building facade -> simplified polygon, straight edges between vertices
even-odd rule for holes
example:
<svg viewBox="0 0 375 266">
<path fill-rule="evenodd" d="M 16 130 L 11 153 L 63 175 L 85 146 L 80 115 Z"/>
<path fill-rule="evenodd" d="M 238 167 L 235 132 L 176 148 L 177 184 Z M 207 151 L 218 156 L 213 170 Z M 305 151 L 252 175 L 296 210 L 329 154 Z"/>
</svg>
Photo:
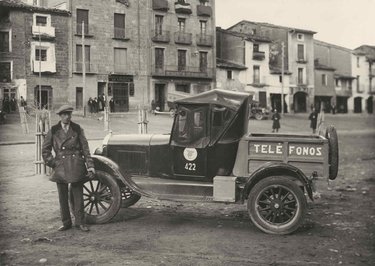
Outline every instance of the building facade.
<svg viewBox="0 0 375 266">
<path fill-rule="evenodd" d="M 290 78 L 288 86 L 286 90 L 287 92 L 284 101 L 291 111 L 296 112 L 306 112 L 310 109 L 308 108 L 314 101 L 314 60 L 313 37 L 316 32 L 293 28 L 284 27 L 270 24 L 247 21 L 242 21 L 227 29 L 229 30 L 252 35 L 256 35 L 268 38 L 272 41 L 269 51 L 270 52 L 269 63 L 271 67 L 281 70 L 282 66 L 282 61 L 284 61 L 284 69 L 290 73 Z M 282 60 L 282 54 L 284 54 L 284 60 Z"/>
<path fill-rule="evenodd" d="M 0 15 L 1 54 L 0 61 L 0 94 L 1 99 L 15 97 L 18 101 L 21 96 L 27 101 L 29 106 L 42 107 L 51 109 L 55 104 L 60 105 L 65 102 L 69 78 L 69 73 L 66 64 L 69 59 L 68 55 L 69 51 L 69 29 L 68 24 L 70 16 L 70 12 L 37 6 L 30 6 L 21 2 L 15 1 L 0 1 L 1 10 Z"/>
<path fill-rule="evenodd" d="M 318 111 L 322 110 L 325 112 L 331 112 L 333 108 L 336 108 L 336 103 L 335 82 L 334 73 L 335 69 L 326 65 L 320 64 L 318 58 L 315 61 L 315 80 L 314 85 L 315 83 L 314 96 L 314 106 Z"/>
<path fill-rule="evenodd" d="M 216 87 L 220 89 L 230 90 L 235 91 L 245 91 L 246 84 L 242 83 L 245 79 L 246 71 L 247 67 L 243 65 L 234 63 L 228 61 L 223 59 L 217 58 L 216 71 Z"/>
<path fill-rule="evenodd" d="M 244 91 L 250 92 L 255 100 L 259 101 L 260 107 L 267 107 L 281 111 L 281 96 L 283 91 L 285 102 L 284 109 L 287 113 L 289 103 L 288 98 L 290 73 L 284 71 L 284 93 L 282 87 L 282 80 L 281 69 L 270 66 L 270 39 L 253 34 L 248 34 L 217 28 L 217 54 L 218 62 L 226 61 L 232 64 L 242 65 L 246 67 L 238 74 L 239 82 L 243 85 Z"/>
</svg>

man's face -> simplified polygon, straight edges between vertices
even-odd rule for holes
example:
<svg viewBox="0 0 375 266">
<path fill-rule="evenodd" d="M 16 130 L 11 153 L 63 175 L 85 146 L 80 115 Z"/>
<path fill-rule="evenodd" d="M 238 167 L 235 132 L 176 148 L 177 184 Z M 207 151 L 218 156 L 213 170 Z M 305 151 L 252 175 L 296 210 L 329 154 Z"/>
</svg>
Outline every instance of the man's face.
<svg viewBox="0 0 375 266">
<path fill-rule="evenodd" d="M 68 124 L 71 120 L 71 112 L 64 112 L 59 115 L 60 117 L 61 122 L 65 124 Z"/>
</svg>

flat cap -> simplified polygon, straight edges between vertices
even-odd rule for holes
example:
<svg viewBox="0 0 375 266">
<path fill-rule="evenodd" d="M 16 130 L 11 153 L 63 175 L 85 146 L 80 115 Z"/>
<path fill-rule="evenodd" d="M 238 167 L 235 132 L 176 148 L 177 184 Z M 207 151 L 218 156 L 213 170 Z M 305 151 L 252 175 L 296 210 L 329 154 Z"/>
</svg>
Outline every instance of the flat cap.
<svg viewBox="0 0 375 266">
<path fill-rule="evenodd" d="M 72 106 L 68 105 L 62 105 L 56 112 L 56 114 L 60 115 L 61 113 L 68 112 L 73 112 L 74 108 Z"/>
</svg>

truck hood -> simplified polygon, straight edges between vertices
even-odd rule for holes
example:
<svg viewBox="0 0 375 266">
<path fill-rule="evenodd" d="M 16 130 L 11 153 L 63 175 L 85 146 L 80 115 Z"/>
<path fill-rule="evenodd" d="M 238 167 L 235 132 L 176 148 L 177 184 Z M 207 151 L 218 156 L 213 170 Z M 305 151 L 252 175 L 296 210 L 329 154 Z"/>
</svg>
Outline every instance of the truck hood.
<svg viewBox="0 0 375 266">
<path fill-rule="evenodd" d="M 109 145 L 137 145 L 141 146 L 158 145 L 164 145 L 169 144 L 170 136 L 170 134 L 112 134 L 108 139 L 106 144 Z"/>
</svg>

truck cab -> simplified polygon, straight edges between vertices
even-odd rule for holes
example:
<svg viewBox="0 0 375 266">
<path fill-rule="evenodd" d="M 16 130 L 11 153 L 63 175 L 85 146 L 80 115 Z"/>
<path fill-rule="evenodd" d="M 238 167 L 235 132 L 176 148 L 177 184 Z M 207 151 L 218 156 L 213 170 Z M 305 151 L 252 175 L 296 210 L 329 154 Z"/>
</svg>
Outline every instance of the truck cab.
<svg viewBox="0 0 375 266">
<path fill-rule="evenodd" d="M 87 219 L 94 223 L 106 222 L 113 218 L 121 207 L 128 207 L 134 204 L 142 197 L 150 197 L 158 199 L 189 201 L 210 201 L 242 204 L 246 202 L 251 221 L 264 232 L 275 234 L 287 234 L 295 231 L 301 225 L 306 209 L 307 196 L 312 200 L 313 180 L 318 176 L 334 179 L 337 174 L 337 133 L 332 126 L 326 136 L 300 135 L 248 134 L 249 107 L 251 103 L 250 94 L 216 89 L 194 96 L 175 101 L 175 114 L 171 134 L 120 135 L 110 134 L 104 139 L 103 144 L 93 155 L 98 174 L 95 180 L 91 180 L 85 187 L 89 196 L 85 205 Z M 104 197 L 97 191 L 104 191 Z"/>
</svg>

